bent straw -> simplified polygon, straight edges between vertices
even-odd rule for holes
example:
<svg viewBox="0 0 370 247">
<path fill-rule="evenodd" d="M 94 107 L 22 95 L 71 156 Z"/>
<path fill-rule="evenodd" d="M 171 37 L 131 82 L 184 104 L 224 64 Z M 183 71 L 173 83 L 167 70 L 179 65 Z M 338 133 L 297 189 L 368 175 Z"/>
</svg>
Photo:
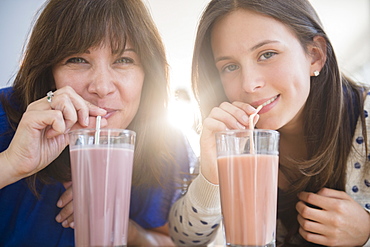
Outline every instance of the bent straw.
<svg viewBox="0 0 370 247">
<path fill-rule="evenodd" d="M 254 142 L 253 138 L 254 138 L 253 134 L 254 126 L 254 119 L 255 117 L 262 108 L 264 106 L 260 105 L 256 108 L 256 112 L 250 115 L 249 118 L 249 129 L 251 130 L 250 143 L 250 154 L 254 154 L 255 153 L 254 148 Z"/>
<path fill-rule="evenodd" d="M 99 144 L 100 134 L 101 116 L 97 116 L 96 119 L 96 127 L 95 138 L 94 143 L 95 145 Z"/>
<path fill-rule="evenodd" d="M 254 128 L 254 123 L 253 125 L 254 119 L 255 117 L 262 108 L 264 106 L 260 105 L 256 108 L 256 112 L 250 115 L 249 118 L 249 129 L 253 130 Z"/>
</svg>

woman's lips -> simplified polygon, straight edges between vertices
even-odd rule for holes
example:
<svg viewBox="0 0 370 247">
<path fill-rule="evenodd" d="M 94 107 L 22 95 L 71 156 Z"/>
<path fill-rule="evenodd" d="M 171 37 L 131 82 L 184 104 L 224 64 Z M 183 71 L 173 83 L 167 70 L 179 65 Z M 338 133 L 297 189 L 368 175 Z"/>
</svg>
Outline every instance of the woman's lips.
<svg viewBox="0 0 370 247">
<path fill-rule="evenodd" d="M 107 119 L 109 118 L 117 112 L 119 110 L 112 109 L 102 108 L 107 111 L 107 114 L 101 117 Z"/>
</svg>

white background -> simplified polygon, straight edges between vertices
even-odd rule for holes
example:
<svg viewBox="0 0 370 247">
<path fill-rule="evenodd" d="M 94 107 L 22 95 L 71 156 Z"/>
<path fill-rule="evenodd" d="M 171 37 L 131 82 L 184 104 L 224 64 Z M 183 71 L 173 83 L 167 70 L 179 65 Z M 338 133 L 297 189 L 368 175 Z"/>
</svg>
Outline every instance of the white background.
<svg viewBox="0 0 370 247">
<path fill-rule="evenodd" d="M 342 68 L 359 80 L 370 83 L 369 63 L 370 59 L 370 0 L 311 0 L 319 14 L 324 24 L 336 50 Z M 159 29 L 164 41 L 170 66 L 172 89 L 182 88 L 190 89 L 190 72 L 192 52 L 197 23 L 202 12 L 209 0 L 144 0 L 147 4 Z M 0 0 L 0 88 L 10 84 L 17 70 L 23 46 L 33 22 L 34 15 L 45 0 Z"/>
</svg>

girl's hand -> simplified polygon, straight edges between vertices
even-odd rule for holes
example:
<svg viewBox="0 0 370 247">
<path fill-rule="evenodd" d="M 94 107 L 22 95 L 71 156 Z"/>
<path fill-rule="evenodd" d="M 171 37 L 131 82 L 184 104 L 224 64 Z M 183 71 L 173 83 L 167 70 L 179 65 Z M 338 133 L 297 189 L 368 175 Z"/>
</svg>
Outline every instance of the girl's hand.
<svg viewBox="0 0 370 247">
<path fill-rule="evenodd" d="M 73 204 L 72 182 L 62 184 L 65 186 L 66 190 L 61 196 L 59 200 L 58 199 L 57 207 L 62 208 L 60 212 L 56 217 L 56 221 L 63 224 L 61 225 L 66 228 L 70 227 L 74 229 L 74 224 L 73 205 Z"/>
<path fill-rule="evenodd" d="M 223 131 L 227 129 L 242 129 L 249 128 L 249 116 L 257 111 L 255 108 L 248 104 L 240 102 L 234 102 L 232 103 L 224 102 L 218 107 L 213 108 L 210 114 L 203 122 L 203 127 L 200 139 L 200 152 L 201 172 L 206 179 L 212 183 L 218 184 L 217 163 L 215 132 Z M 258 120 L 259 116 L 257 114 L 254 120 L 254 125 Z"/>
<path fill-rule="evenodd" d="M 1 180 L 0 188 L 6 185 L 33 174 L 39 171 L 53 161 L 69 143 L 68 136 L 68 131 L 73 128 L 81 128 L 91 126 L 89 119 L 90 116 L 105 115 L 106 111 L 86 101 L 80 96 L 70 87 L 65 87 L 55 91 L 50 104 L 46 97 L 31 103 L 22 117 L 12 141 L 7 150 L 2 153 L 0 157 L 3 164 L 2 170 L 6 172 L 7 177 Z M 106 124 L 106 121 L 102 121 L 102 125 Z"/>
<path fill-rule="evenodd" d="M 369 238 L 370 232 L 370 218 L 369 213 L 365 210 L 345 192 L 326 188 L 322 188 L 317 194 L 313 193 L 303 192 L 299 193 L 298 198 L 301 200 L 295 205 L 298 212 L 298 221 L 300 225 L 299 233 L 301 234 L 303 238 L 310 242 L 327 246 L 361 246 L 365 244 Z M 318 209 L 308 206 L 307 203 L 320 208 Z"/>
<path fill-rule="evenodd" d="M 142 227 L 132 220 L 130 218 L 129 222 L 128 231 L 128 240 L 127 242 L 128 246 L 144 246 L 142 247 L 151 246 L 175 246 L 171 239 L 170 238 L 168 232 L 168 223 L 160 227 L 151 229 L 150 230 L 142 228 Z"/>
</svg>

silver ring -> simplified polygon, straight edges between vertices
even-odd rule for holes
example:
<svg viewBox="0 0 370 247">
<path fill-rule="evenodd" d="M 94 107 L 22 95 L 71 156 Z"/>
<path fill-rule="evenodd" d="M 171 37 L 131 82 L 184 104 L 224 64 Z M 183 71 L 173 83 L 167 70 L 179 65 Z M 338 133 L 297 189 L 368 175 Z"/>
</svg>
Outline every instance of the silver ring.
<svg viewBox="0 0 370 247">
<path fill-rule="evenodd" d="M 50 90 L 47 94 L 47 100 L 51 105 L 52 101 L 53 96 L 54 98 L 54 93 L 51 91 Z"/>
</svg>

